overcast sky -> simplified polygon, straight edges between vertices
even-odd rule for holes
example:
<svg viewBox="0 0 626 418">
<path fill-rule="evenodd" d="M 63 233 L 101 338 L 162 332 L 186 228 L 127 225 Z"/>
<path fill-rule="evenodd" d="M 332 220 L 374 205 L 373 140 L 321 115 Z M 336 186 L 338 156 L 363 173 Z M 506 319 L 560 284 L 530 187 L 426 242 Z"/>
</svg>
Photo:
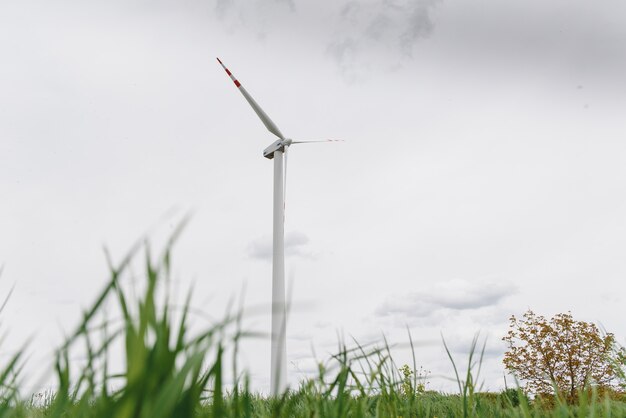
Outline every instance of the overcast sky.
<svg viewBox="0 0 626 418">
<path fill-rule="evenodd" d="M 174 254 L 175 274 L 182 294 L 195 282 L 193 305 L 218 319 L 229 301 L 246 287 L 245 307 L 265 307 L 246 322 L 254 330 L 269 331 L 272 164 L 260 154 L 273 140 L 215 60 L 219 56 L 289 138 L 300 139 L 342 138 L 346 142 L 292 147 L 289 158 L 286 225 L 287 273 L 293 307 L 288 330 L 289 376 L 293 384 L 314 368 L 312 349 L 323 359 L 335 349 L 338 333 L 367 343 L 385 336 L 397 344 L 398 363 L 408 362 L 406 325 L 419 345 L 416 361 L 434 374 L 430 388 L 454 389 L 442 376 L 453 376 L 441 344 L 442 333 L 459 359 L 464 359 L 475 332 L 488 338 L 484 374 L 486 389 L 502 387 L 502 342 L 509 316 L 530 309 L 547 316 L 570 310 L 575 318 L 599 323 L 625 343 L 626 327 L 623 317 L 626 264 L 626 143 L 623 138 L 626 92 L 626 4 L 621 0 L 594 2 L 578 0 L 395 0 L 349 1 L 258 0 L 56 1 L 17 0 L 0 2 L 0 265 L 0 297 L 16 286 L 1 320 L 4 354 L 31 337 L 29 374 L 50 363 L 50 351 L 79 320 L 81 309 L 89 305 L 107 278 L 103 245 L 119 260 L 134 241 L 147 234 L 157 247 L 187 211 L 194 214 Z M 251 370 L 254 388 L 267 390 L 269 377 L 269 341 L 257 340 L 245 343 L 241 359 Z"/>
</svg>

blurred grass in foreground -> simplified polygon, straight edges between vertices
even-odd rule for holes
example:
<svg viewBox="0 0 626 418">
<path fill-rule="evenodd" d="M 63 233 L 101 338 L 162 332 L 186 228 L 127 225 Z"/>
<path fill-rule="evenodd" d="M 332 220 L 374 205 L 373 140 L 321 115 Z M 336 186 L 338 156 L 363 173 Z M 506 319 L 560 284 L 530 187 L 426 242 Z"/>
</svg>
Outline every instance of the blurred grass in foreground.
<svg viewBox="0 0 626 418">
<path fill-rule="evenodd" d="M 478 385 L 482 356 L 474 340 L 465 370 L 460 370 L 446 347 L 456 375 L 460 394 L 442 394 L 425 390 L 414 360 L 412 374 L 405 366 L 401 369 L 394 363 L 386 341 L 379 347 L 364 347 L 355 342 L 353 349 L 341 344 L 336 355 L 320 365 L 317 377 L 301 382 L 300 386 L 279 398 L 269 398 L 250 392 L 246 373 L 238 371 L 236 361 L 239 339 L 251 336 L 240 329 L 240 315 L 230 316 L 197 335 L 189 335 L 189 296 L 182 309 L 175 312 L 169 303 L 167 289 L 170 272 L 171 251 L 180 231 L 169 242 L 163 254 L 154 261 L 146 245 L 141 296 L 134 298 L 122 281 L 130 275 L 130 264 L 142 247 L 137 245 L 116 267 L 110 263 L 110 279 L 76 329 L 59 349 L 55 361 L 56 388 L 37 402 L 23 400 L 19 393 L 19 373 L 24 362 L 18 353 L 0 368 L 0 417 L 113 417 L 117 418 L 204 417 L 525 417 L 626 417 L 626 404 L 623 399 L 592 391 L 580 394 L 577 405 L 568 405 L 557 396 L 549 402 L 530 401 L 519 389 L 509 389 L 499 393 L 480 393 Z M 109 370 L 111 351 L 119 347 L 125 356 L 125 368 L 117 374 Z M 122 314 L 119 320 L 106 319 L 109 304 Z M 83 361 L 71 361 L 70 351 L 79 349 L 85 354 Z M 226 388 L 224 381 L 227 366 L 236 383 Z"/>
</svg>

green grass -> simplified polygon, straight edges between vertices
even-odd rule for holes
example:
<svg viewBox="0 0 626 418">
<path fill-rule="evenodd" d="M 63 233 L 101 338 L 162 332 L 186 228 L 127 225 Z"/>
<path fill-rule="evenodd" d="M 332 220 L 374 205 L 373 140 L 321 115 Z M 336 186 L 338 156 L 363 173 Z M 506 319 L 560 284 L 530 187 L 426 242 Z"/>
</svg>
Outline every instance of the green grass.
<svg viewBox="0 0 626 418">
<path fill-rule="evenodd" d="M 529 401 L 520 390 L 508 390 L 502 393 L 481 393 L 478 385 L 482 355 L 475 340 L 464 369 L 460 369 L 445 346 L 455 371 L 459 394 L 445 394 L 426 391 L 419 385 L 415 359 L 412 374 L 402 374 L 391 356 L 388 344 L 384 340 L 380 346 L 340 345 L 336 355 L 319 365 L 318 376 L 300 383 L 298 388 L 279 398 L 263 397 L 250 391 L 247 374 L 236 367 L 237 348 L 241 339 L 253 336 L 241 329 L 241 314 L 230 315 L 203 332 L 192 334 L 189 330 L 189 297 L 181 310 L 171 307 L 167 292 L 170 274 L 171 250 L 179 233 L 176 232 L 161 256 L 153 258 L 147 246 L 138 245 L 117 265 L 110 264 L 110 278 L 89 309 L 85 311 L 79 324 L 58 350 L 54 362 L 56 386 L 38 405 L 22 397 L 19 390 L 20 374 L 24 361 L 18 353 L 0 368 L 0 417 L 117 417 L 121 418 L 200 417 L 520 417 L 626 417 L 626 403 L 593 393 L 581 393 L 577 405 L 567 405 L 558 398 L 551 404 Z M 133 277 L 130 266 L 143 248 L 145 252 L 140 297 L 129 289 L 129 280 Z M 121 350 L 125 360 L 123 370 L 109 370 L 113 350 Z M 226 373 L 236 377 L 236 384 L 227 388 L 224 382 Z M 72 360 L 77 353 L 82 353 L 83 361 Z"/>
</svg>

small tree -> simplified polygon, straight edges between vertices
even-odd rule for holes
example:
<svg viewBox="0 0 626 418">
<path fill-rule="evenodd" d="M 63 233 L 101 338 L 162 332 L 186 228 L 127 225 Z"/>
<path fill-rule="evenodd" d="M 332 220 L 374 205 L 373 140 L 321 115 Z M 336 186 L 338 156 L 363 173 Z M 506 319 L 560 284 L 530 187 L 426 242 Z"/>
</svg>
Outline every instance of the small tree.
<svg viewBox="0 0 626 418">
<path fill-rule="evenodd" d="M 556 315 L 549 320 L 529 310 L 519 319 L 512 315 L 510 319 L 510 330 L 503 340 L 509 345 L 503 361 L 506 369 L 525 382 L 528 393 L 541 394 L 553 393 L 555 386 L 559 393 L 564 394 L 570 402 L 576 399 L 577 392 L 591 384 L 601 387 L 610 387 L 617 375 L 618 369 L 612 355 L 614 351 L 615 339 L 613 334 L 602 335 L 595 324 L 574 320 L 571 313 Z"/>
<path fill-rule="evenodd" d="M 617 344 L 613 358 L 619 382 L 618 385 L 622 392 L 626 393 L 626 348 Z"/>
</svg>

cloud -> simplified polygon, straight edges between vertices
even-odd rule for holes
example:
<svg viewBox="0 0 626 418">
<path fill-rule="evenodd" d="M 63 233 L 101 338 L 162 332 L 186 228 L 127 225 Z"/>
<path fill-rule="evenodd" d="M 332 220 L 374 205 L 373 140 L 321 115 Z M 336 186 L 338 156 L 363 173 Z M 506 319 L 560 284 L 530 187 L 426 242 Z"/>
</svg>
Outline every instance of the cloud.
<svg viewBox="0 0 626 418">
<path fill-rule="evenodd" d="M 409 11 L 409 16 L 407 21 L 407 25 L 399 40 L 404 52 L 408 55 L 412 55 L 412 48 L 414 43 L 421 38 L 428 37 L 434 29 L 434 25 L 431 16 L 431 10 L 438 0 L 423 0 L 412 3 L 412 10 Z"/>
<path fill-rule="evenodd" d="M 484 358 L 495 358 L 503 356 L 507 346 L 497 337 L 487 335 L 483 336 L 480 334 L 475 334 L 473 335 L 465 335 L 458 337 L 444 335 L 445 342 L 450 352 L 462 355 L 468 355 L 470 354 L 474 338 L 478 337 L 474 349 L 474 354 L 477 358 L 481 356 L 481 352 Z"/>
<path fill-rule="evenodd" d="M 287 334 L 287 338 L 288 340 L 299 341 L 309 341 L 313 340 L 314 336 L 309 332 L 288 332 Z"/>
<path fill-rule="evenodd" d="M 313 252 L 309 249 L 309 244 L 310 240 L 306 234 L 296 231 L 288 232 L 285 236 L 285 256 L 290 257 L 313 258 L 314 256 Z M 272 238 L 266 236 L 255 240 L 250 243 L 247 248 L 247 253 L 250 258 L 271 261 L 272 257 Z"/>
<path fill-rule="evenodd" d="M 294 0 L 258 0 L 254 1 L 244 0 L 215 0 L 215 11 L 220 18 L 223 18 L 230 14 L 239 15 L 240 17 L 245 14 L 247 15 L 250 7 L 252 7 L 257 11 L 270 9 L 287 6 L 291 11 L 295 11 L 296 6 Z"/>
<path fill-rule="evenodd" d="M 270 32 L 277 24 L 277 22 L 283 22 L 288 19 L 296 10 L 295 0 L 215 0 L 214 10 L 217 17 L 220 21 L 232 30 L 242 27 L 255 33 L 259 40 L 264 40 Z"/>
<path fill-rule="evenodd" d="M 444 310 L 453 311 L 460 311 L 473 310 L 497 305 L 501 300 L 510 295 L 516 293 L 516 288 L 511 283 L 500 281 L 482 281 L 452 280 L 434 286 L 424 291 L 393 296 L 381 304 L 375 311 L 375 315 L 382 316 L 426 317 L 439 314 Z"/>
<path fill-rule="evenodd" d="M 466 69 L 470 64 L 483 71 L 492 71 L 503 68 L 526 72 L 531 70 L 546 74 L 554 73 L 562 79 L 574 75 L 578 77 L 587 74 L 614 75 L 623 73 L 626 66 L 626 51 L 623 47 L 626 35 L 623 23 L 617 16 L 622 16 L 626 10 L 626 4 L 615 2 L 611 6 L 576 0 L 571 1 L 561 0 L 543 2 L 480 0 L 481 6 L 458 3 L 448 3 L 445 12 L 437 16 L 437 47 L 438 59 Z"/>
<path fill-rule="evenodd" d="M 320 45 L 340 68 L 343 75 L 349 78 L 359 77 L 374 69 L 383 69 L 394 68 L 407 58 L 412 56 L 415 43 L 431 34 L 434 28 L 431 9 L 441 0 L 341 0 L 333 2 L 318 2 L 313 5 L 294 0 L 214 0 L 214 12 L 221 25 L 230 31 L 243 30 L 256 35 L 257 40 L 264 41 L 269 38 L 280 39 L 287 35 L 289 39 L 299 39 L 299 45 Z"/>
<path fill-rule="evenodd" d="M 473 63 L 485 72 L 500 65 L 526 71 L 533 69 L 537 71 L 555 70 L 581 73 L 596 72 L 621 76 L 626 65 L 626 55 L 623 47 L 626 31 L 619 18 L 626 9 L 625 5 L 614 3 L 610 6 L 593 4 L 588 2 L 556 0 L 552 2 L 500 2 L 496 0 L 480 0 L 478 5 L 430 0 L 341 0 L 333 2 L 318 2 L 313 5 L 300 0 L 214 0 L 214 12 L 221 24 L 230 29 L 243 29 L 255 34 L 260 41 L 268 38 L 298 40 L 297 45 L 306 45 L 308 49 L 321 48 L 336 64 L 347 80 L 361 80 L 372 73 L 392 71 L 406 64 L 418 51 L 417 44 L 437 32 L 434 47 L 436 61 L 443 65 L 464 67 Z"/>
<path fill-rule="evenodd" d="M 333 38 L 327 46 L 327 52 L 338 63 L 344 74 L 351 78 L 358 78 L 363 71 L 378 67 L 389 68 L 397 67 L 401 61 L 412 56 L 414 46 L 417 41 L 430 35 L 434 28 L 431 12 L 438 0 L 390 0 L 386 1 L 350 1 L 344 5 L 339 14 L 339 21 Z"/>
</svg>

